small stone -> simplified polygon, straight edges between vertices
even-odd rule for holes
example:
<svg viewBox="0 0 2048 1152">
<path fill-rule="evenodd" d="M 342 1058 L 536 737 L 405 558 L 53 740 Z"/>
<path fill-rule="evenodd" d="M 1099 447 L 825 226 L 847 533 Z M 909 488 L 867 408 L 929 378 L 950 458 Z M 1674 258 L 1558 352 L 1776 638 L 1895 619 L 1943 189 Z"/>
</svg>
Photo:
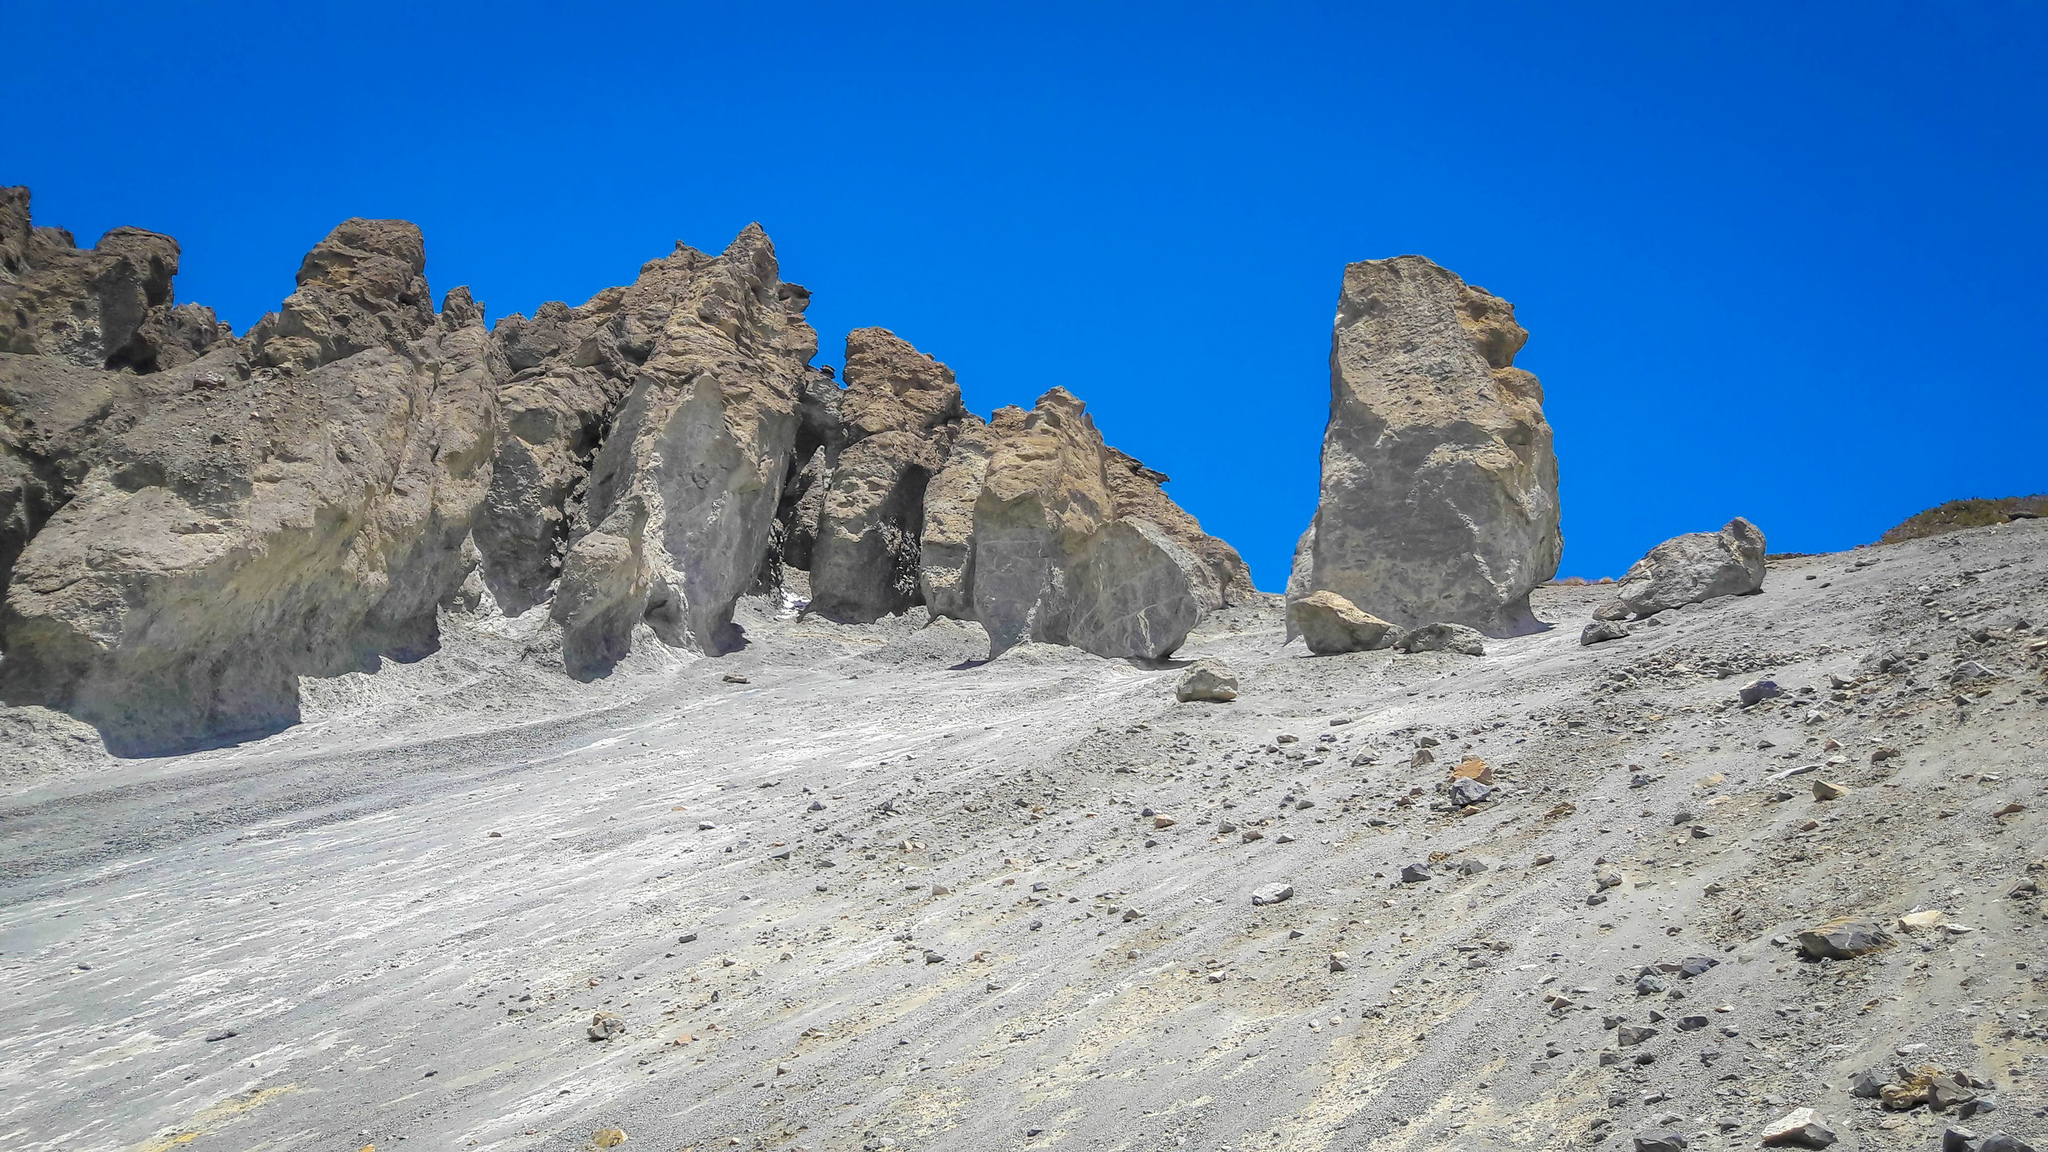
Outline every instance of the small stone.
<svg viewBox="0 0 2048 1152">
<path fill-rule="evenodd" d="M 1847 794 L 1847 787 L 1837 783 L 1817 778 L 1813 783 L 1812 790 L 1815 799 L 1821 801 L 1828 801 L 1838 799 Z"/>
<path fill-rule="evenodd" d="M 750 683 L 749 678 L 745 675 L 734 673 L 728 673 L 723 675 L 722 679 L 725 683 L 742 685 Z"/>
<path fill-rule="evenodd" d="M 1403 867 L 1400 874 L 1400 883 L 1409 884 L 1427 882 L 1433 878 L 1433 873 L 1427 865 L 1422 863 L 1413 863 Z"/>
<path fill-rule="evenodd" d="M 1484 803 L 1491 797 L 1493 789 L 1476 779 L 1462 778 L 1453 781 L 1449 789 L 1449 796 L 1454 806 L 1463 807 Z"/>
<path fill-rule="evenodd" d="M 1849 959 L 1874 952 L 1891 943 L 1891 937 L 1879 926 L 1870 922 L 1839 921 L 1799 932 L 1798 939 L 1801 952 L 1812 959 Z"/>
<path fill-rule="evenodd" d="M 1739 702 L 1745 707 L 1752 706 L 1764 700 L 1775 698 L 1782 694 L 1782 689 L 1773 681 L 1766 679 L 1759 679 L 1743 685 L 1738 691 Z"/>
<path fill-rule="evenodd" d="M 1767 1146 L 1788 1145 L 1816 1149 L 1825 1148 L 1836 1142 L 1837 1137 L 1834 1131 L 1821 1120 L 1812 1108 L 1801 1107 L 1794 1110 L 1761 1130 L 1761 1142 Z"/>
<path fill-rule="evenodd" d="M 1348 954 L 1340 951 L 1330 953 L 1328 960 L 1328 970 L 1333 973 L 1340 973 L 1346 971 L 1348 966 Z"/>
<path fill-rule="evenodd" d="M 600 1011 L 594 1015 L 586 1031 L 590 1041 L 608 1041 L 626 1032 L 627 1028 L 625 1020 L 616 1013 Z"/>
<path fill-rule="evenodd" d="M 1687 1139 L 1675 1130 L 1660 1128 L 1645 1131 L 1635 1136 L 1633 1142 L 1634 1152 L 1682 1152 L 1687 1146 Z"/>
<path fill-rule="evenodd" d="M 1654 1028 L 1624 1024 L 1617 1029 L 1617 1042 L 1620 1047 L 1631 1047 L 1644 1043 L 1660 1034 L 1659 1030 Z"/>
<path fill-rule="evenodd" d="M 1258 887 L 1251 893 L 1251 903 L 1256 906 L 1274 904 L 1288 900 L 1294 895 L 1294 889 L 1289 885 L 1281 883 L 1273 883 Z"/>
<path fill-rule="evenodd" d="M 1627 637 L 1631 632 L 1625 623 L 1617 621 L 1596 621 L 1585 626 L 1581 633 L 1580 642 L 1583 647 Z"/>
<path fill-rule="evenodd" d="M 1172 817 L 1162 814 L 1153 816 L 1153 825 L 1155 829 L 1163 829 L 1171 827 L 1176 824 L 1176 820 Z"/>
<path fill-rule="evenodd" d="M 223 1028 L 212 1031 L 205 1035 L 204 1041 L 208 1043 L 220 1042 L 238 1036 L 238 1031 Z"/>
</svg>

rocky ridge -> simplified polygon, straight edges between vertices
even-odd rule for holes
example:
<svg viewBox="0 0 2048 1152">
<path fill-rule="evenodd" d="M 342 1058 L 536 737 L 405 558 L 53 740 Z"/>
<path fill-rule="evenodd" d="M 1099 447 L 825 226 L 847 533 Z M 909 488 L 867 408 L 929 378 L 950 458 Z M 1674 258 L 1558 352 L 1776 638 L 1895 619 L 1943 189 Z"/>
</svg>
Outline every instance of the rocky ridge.
<svg viewBox="0 0 2048 1152">
<path fill-rule="evenodd" d="M 178 246 L 166 236 L 119 228 L 84 252 L 61 230 L 32 226 L 26 188 L 0 194 L 0 699 L 60 709 L 89 722 L 122 754 L 149 754 L 247 738 L 298 722 L 300 680 L 416 659 L 435 648 L 444 612 L 545 613 L 553 626 L 536 653 L 578 679 L 602 677 L 638 643 L 716 655 L 742 646 L 733 607 L 748 589 L 804 585 L 819 616 L 862 623 L 930 602 L 939 613 L 990 624 L 995 654 L 1024 639 L 1074 644 L 1102 656 L 1156 659 L 1172 653 L 1203 614 L 1255 596 L 1244 563 L 1164 495 L 1161 476 L 1105 445 L 1077 399 L 1056 388 L 1031 413 L 1008 409 L 986 424 L 964 411 L 951 371 L 882 328 L 848 334 L 845 389 L 817 366 L 806 289 L 782 280 L 769 237 L 752 225 L 716 256 L 683 246 L 576 308 L 556 302 L 492 325 L 462 287 L 432 307 L 422 235 L 404 221 L 347 220 L 305 256 L 293 294 L 240 339 L 203 308 L 173 303 Z"/>
</svg>

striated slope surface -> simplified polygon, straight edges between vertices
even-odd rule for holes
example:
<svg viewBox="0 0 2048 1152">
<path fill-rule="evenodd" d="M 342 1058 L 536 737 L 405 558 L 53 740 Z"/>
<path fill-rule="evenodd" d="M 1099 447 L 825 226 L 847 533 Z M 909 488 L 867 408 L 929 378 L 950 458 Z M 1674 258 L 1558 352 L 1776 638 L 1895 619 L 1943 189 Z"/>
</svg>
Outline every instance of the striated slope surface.
<svg viewBox="0 0 2048 1152">
<path fill-rule="evenodd" d="M 556 680 L 521 656 L 531 638 L 489 617 L 448 629 L 443 652 L 416 664 L 309 686 L 309 724 L 245 748 L 46 779 L 0 803 L 0 949 L 13 1025 L 0 1034 L 0 1128 L 15 1140 L 99 1152 L 189 1137 L 194 1147 L 571 1149 L 616 1126 L 639 1148 L 1627 1149 L 1637 1133 L 1675 1129 L 1693 1149 L 1747 1149 L 1793 1107 L 1814 1107 L 1847 1148 L 1932 1150 L 1950 1124 L 2041 1141 L 2048 1055 L 2045 984 L 2048 525 L 2028 522 L 1853 553 L 1773 561 L 1764 592 L 1663 611 L 1622 639 L 1582 648 L 1570 627 L 1488 643 L 1488 656 L 1283 651 L 1278 608 L 1260 604 L 1211 616 L 1182 651 L 1229 661 L 1241 687 L 1234 704 L 1174 703 L 1177 669 L 1148 670 L 1027 643 L 984 665 L 976 625 L 911 615 L 846 627 L 742 600 L 750 647 L 718 662 L 624 663 L 605 686 Z M 1855 1093 L 1856 1074 L 1902 1064 L 1969 1072 L 1996 1112 L 1891 1110 Z M 1858 959 L 1802 959 L 1798 933 L 1841 918 L 1884 926 L 1893 943 Z M 1531 609 L 1554 625 L 1584 620 L 1610 590 L 1541 586 Z M 1739 688 L 1772 678 L 1782 694 L 1745 708 Z M 588 1038 L 599 1012 L 624 1023 L 611 1040 Z"/>
</svg>

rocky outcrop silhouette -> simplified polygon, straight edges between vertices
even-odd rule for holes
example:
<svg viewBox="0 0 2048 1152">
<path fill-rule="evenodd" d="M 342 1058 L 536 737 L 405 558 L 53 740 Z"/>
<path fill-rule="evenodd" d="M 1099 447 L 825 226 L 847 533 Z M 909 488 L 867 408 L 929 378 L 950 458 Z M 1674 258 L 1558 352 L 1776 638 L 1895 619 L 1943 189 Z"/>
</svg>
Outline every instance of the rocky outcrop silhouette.
<svg viewBox="0 0 2048 1152">
<path fill-rule="evenodd" d="M 1161 476 L 1105 446 L 1078 400 L 1061 389 L 985 424 L 965 411 L 951 371 L 883 328 L 850 333 L 845 387 L 817 366 L 806 289 L 782 280 L 772 244 L 756 224 L 716 256 L 683 246 L 577 307 L 553 302 L 487 327 L 482 306 L 458 287 L 434 310 L 422 234 L 406 221 L 348 219 L 305 255 L 293 294 L 239 339 L 204 308 L 174 303 L 177 243 L 154 233 L 118 228 L 84 251 L 63 231 L 32 225 L 26 188 L 0 191 L 0 699 L 61 709 L 92 723 L 117 754 L 154 754 L 248 738 L 297 722 L 299 678 L 370 669 L 434 651 L 444 611 L 546 612 L 567 675 L 601 677 L 638 642 L 716 655 L 745 642 L 731 622 L 738 597 L 808 577 L 815 613 L 858 623 L 919 606 L 984 624 L 997 651 L 1026 640 L 1072 644 L 1106 656 L 1156 658 L 1174 650 L 1203 612 L 1253 595 L 1243 562 L 1164 496 Z"/>
</svg>

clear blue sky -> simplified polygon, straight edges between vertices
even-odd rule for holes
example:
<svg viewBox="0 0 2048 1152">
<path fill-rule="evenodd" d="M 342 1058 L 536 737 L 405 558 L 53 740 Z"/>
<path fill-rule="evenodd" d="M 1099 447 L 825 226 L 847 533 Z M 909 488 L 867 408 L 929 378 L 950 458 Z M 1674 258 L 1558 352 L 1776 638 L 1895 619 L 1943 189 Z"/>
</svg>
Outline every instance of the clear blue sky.
<svg viewBox="0 0 2048 1152">
<path fill-rule="evenodd" d="M 1278 589 L 1315 500 L 1331 316 L 1344 263 L 1418 251 L 1515 302 L 1532 337 L 1520 361 L 1543 378 L 1563 476 L 1566 574 L 1614 574 L 1662 537 L 1750 516 L 1778 550 L 1843 549 L 1942 499 L 2048 491 L 2048 3 L 1708 5 L 770 5 L 100 4 L 14 0 L 7 5 L 0 182 L 31 185 L 38 219 L 91 239 L 120 223 L 173 233 L 185 247 L 178 292 L 244 329 L 289 292 L 300 255 L 342 217 L 402 216 L 424 227 L 435 293 L 466 282 L 496 317 L 621 283 L 679 239 L 715 252 L 751 219 L 768 227 L 788 278 L 810 286 L 826 363 L 850 327 L 885 325 L 952 365 L 979 413 L 1062 384 L 1086 399 L 1108 440 L 1172 475 L 1174 497 L 1247 555 L 1262 587 Z"/>
</svg>

